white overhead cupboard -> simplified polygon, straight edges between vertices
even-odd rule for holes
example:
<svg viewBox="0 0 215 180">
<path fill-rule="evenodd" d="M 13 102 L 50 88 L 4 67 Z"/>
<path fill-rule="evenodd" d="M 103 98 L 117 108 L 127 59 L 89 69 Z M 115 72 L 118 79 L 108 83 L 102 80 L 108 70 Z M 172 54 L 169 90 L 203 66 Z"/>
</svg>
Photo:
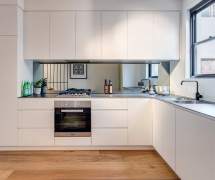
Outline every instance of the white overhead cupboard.
<svg viewBox="0 0 215 180">
<path fill-rule="evenodd" d="M 24 15 L 24 51 L 25 59 L 33 59 L 72 60 L 111 61 L 140 61 L 145 60 L 149 61 L 158 60 L 179 60 L 179 37 L 180 15 L 179 11 L 85 11 L 35 12 L 26 11 Z"/>
</svg>

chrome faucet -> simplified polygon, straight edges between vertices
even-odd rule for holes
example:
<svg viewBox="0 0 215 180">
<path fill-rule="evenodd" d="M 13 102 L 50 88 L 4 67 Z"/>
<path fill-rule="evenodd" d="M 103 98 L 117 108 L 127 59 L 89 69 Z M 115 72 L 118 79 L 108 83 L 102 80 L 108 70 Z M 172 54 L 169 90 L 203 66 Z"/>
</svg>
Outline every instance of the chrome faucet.
<svg viewBox="0 0 215 180">
<path fill-rule="evenodd" d="M 182 86 L 184 82 L 191 82 L 196 83 L 196 100 L 201 100 L 199 99 L 203 97 L 199 92 L 199 85 L 198 81 L 192 80 L 182 80 L 181 83 Z"/>
</svg>

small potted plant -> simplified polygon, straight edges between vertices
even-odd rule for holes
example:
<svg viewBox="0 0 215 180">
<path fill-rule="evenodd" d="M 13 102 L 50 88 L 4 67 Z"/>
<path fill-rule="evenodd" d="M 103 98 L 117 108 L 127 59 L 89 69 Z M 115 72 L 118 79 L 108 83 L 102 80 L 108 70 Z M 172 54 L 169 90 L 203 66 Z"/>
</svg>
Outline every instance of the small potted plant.
<svg viewBox="0 0 215 180">
<path fill-rule="evenodd" d="M 42 80 L 42 79 L 39 80 L 34 83 L 34 94 L 38 96 L 42 95 L 41 94 Z"/>
</svg>

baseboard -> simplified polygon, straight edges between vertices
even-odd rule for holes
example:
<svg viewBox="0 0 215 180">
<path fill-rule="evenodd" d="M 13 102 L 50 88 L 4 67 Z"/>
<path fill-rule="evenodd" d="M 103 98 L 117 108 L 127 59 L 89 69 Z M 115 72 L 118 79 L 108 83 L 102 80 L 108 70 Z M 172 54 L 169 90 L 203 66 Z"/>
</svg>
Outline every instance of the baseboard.
<svg viewBox="0 0 215 180">
<path fill-rule="evenodd" d="M 78 146 L 60 146 L 56 147 L 52 146 L 53 147 L 0 147 L 0 151 L 33 151 L 38 151 L 45 150 L 43 151 L 50 150 L 154 150 L 153 146 L 80 146 L 82 147 Z"/>
</svg>

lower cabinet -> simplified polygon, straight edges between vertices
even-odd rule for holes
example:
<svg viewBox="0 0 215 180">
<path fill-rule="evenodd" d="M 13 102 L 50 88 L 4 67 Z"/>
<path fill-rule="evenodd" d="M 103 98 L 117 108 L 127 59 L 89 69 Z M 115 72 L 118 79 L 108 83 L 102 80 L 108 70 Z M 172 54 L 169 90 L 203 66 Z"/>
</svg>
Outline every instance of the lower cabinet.
<svg viewBox="0 0 215 180">
<path fill-rule="evenodd" d="M 55 145 L 58 146 L 90 146 L 91 144 L 91 137 L 56 137 L 55 140 Z"/>
<path fill-rule="evenodd" d="M 154 108 L 153 115 L 154 115 L 153 122 L 153 141 L 154 147 L 156 150 L 163 158 L 169 165 L 174 171 L 175 169 L 175 108 L 174 106 L 167 103 L 155 100 L 153 100 L 153 110 Z"/>
<path fill-rule="evenodd" d="M 151 103 L 151 99 L 142 98 L 142 99 L 135 98 L 131 98 L 129 99 L 128 100 L 128 145 L 152 145 L 152 129 L 153 131 L 152 122 L 152 114 Z"/>
<path fill-rule="evenodd" d="M 53 146 L 54 144 L 54 129 L 19 129 L 18 132 L 18 138 L 19 146 Z"/>
<path fill-rule="evenodd" d="M 92 144 L 95 145 L 99 145 L 104 146 L 113 145 L 118 146 L 127 145 L 127 128 L 97 128 L 92 130 Z"/>
<path fill-rule="evenodd" d="M 206 118 L 196 114 L 180 109 L 176 109 L 176 172 L 182 180 L 215 180 L 215 121 Z"/>
<path fill-rule="evenodd" d="M 54 144 L 54 108 L 53 101 L 49 100 L 39 100 L 35 99 L 33 100 L 25 99 L 23 100 L 19 100 L 18 103 L 18 145 L 21 146 L 53 146 Z"/>
</svg>

